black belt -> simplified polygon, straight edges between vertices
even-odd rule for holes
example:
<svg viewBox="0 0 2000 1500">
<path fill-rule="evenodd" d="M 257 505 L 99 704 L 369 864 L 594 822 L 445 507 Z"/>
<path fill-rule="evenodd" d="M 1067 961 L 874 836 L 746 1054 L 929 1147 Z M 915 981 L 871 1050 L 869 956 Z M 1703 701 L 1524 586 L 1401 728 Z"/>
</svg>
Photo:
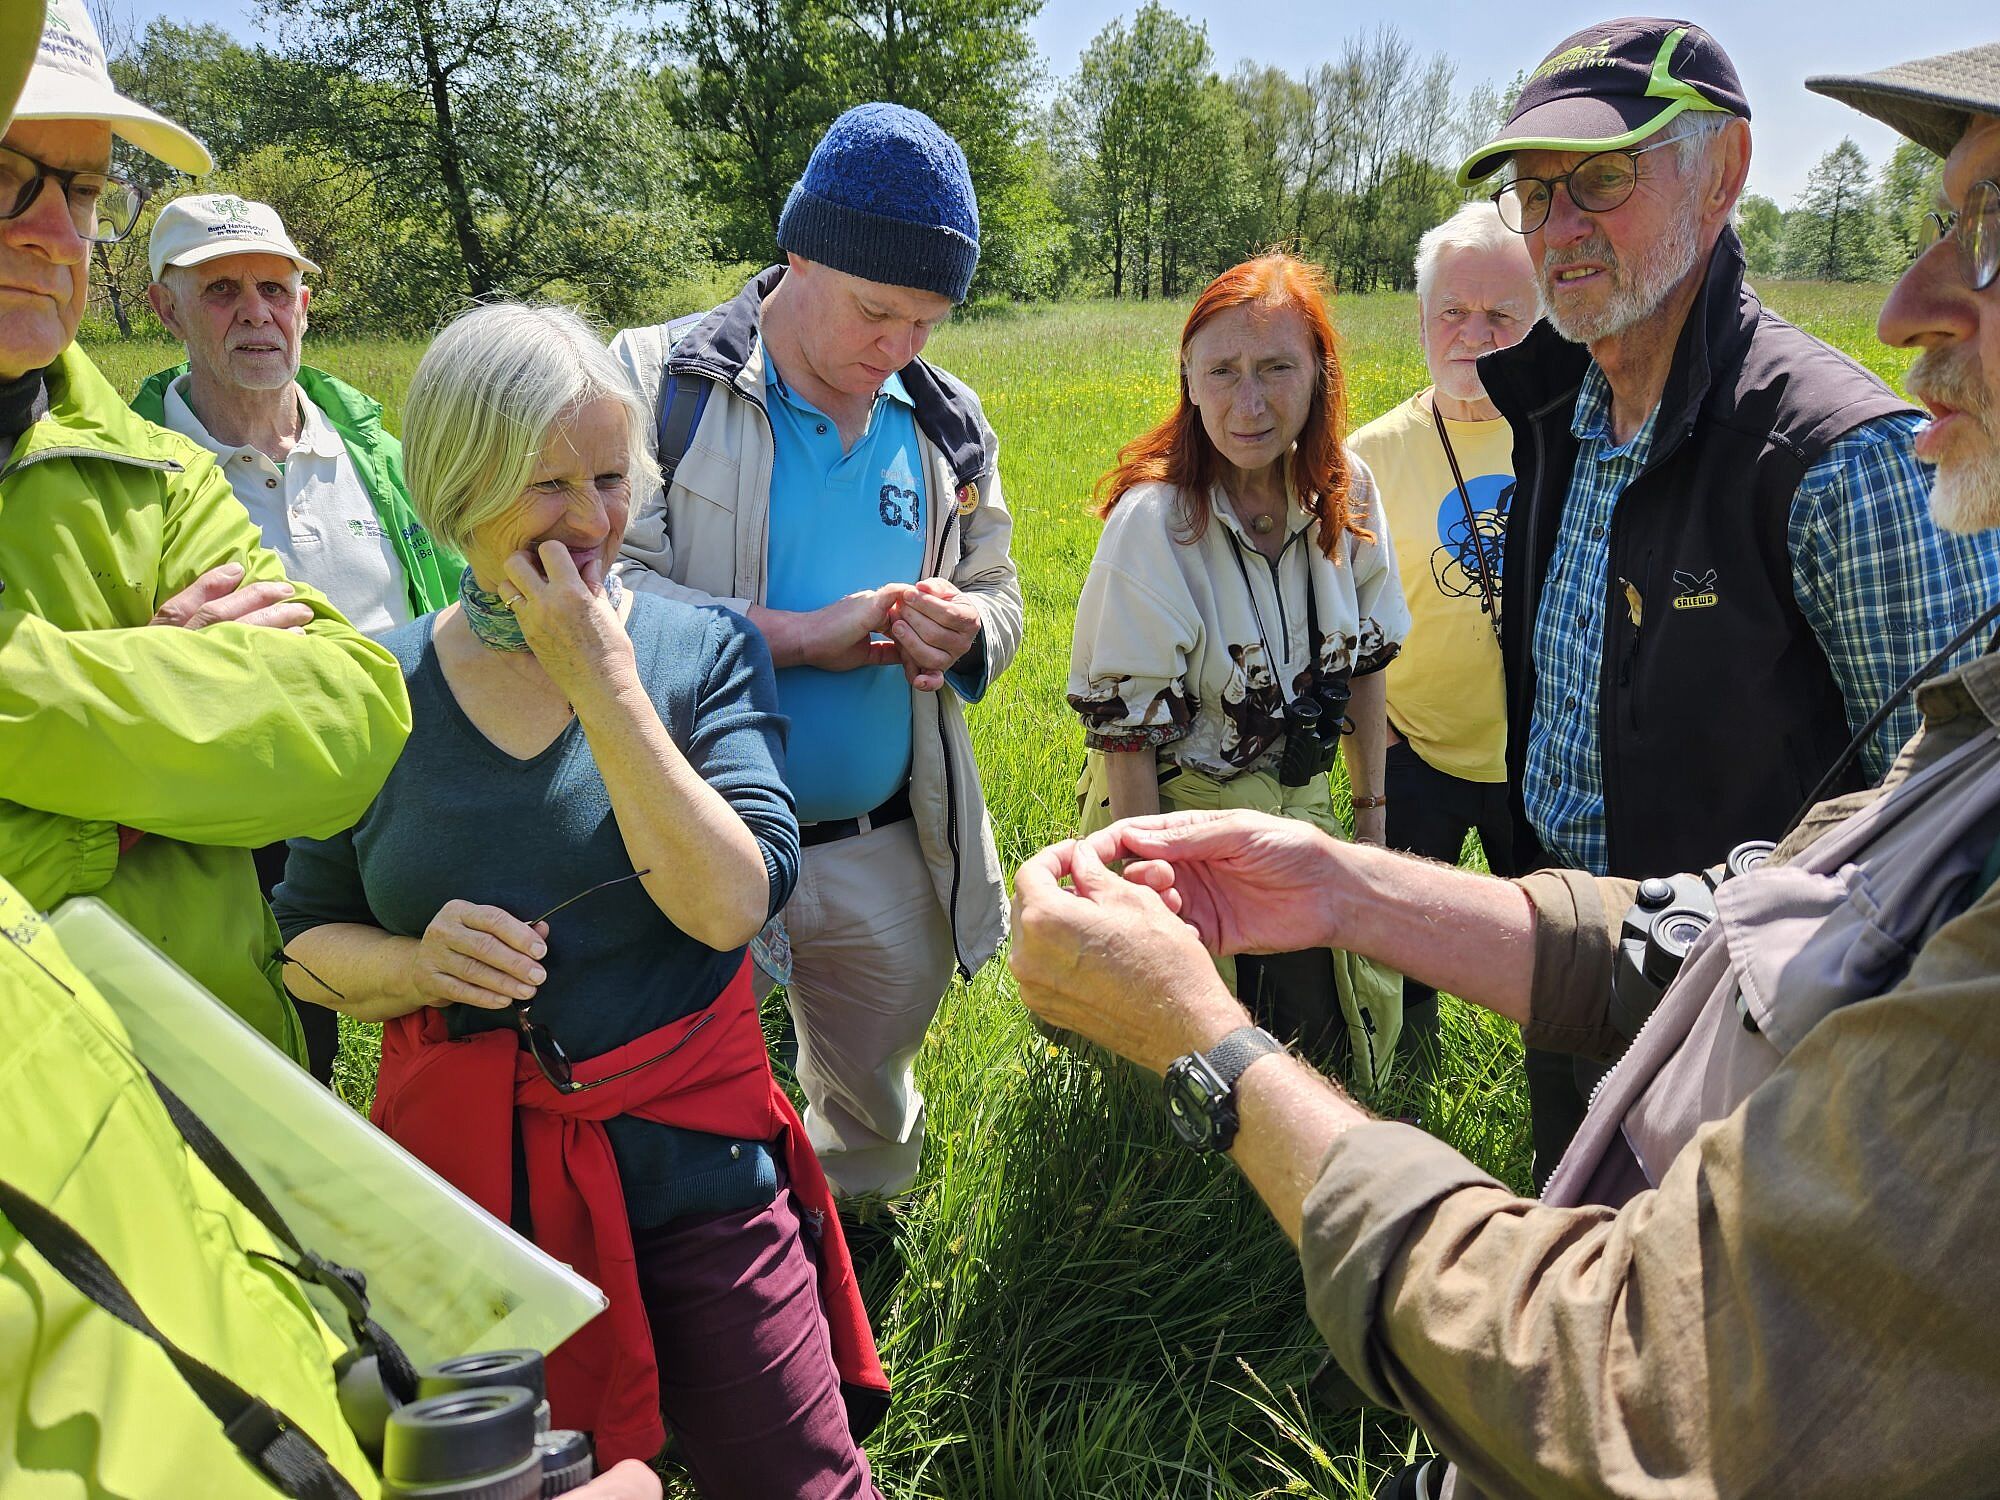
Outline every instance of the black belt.
<svg viewBox="0 0 2000 1500">
<path fill-rule="evenodd" d="M 910 818 L 912 812 L 907 782 L 875 809 L 857 818 L 836 819 L 800 825 L 800 847 L 808 848 L 844 839 Z"/>
</svg>

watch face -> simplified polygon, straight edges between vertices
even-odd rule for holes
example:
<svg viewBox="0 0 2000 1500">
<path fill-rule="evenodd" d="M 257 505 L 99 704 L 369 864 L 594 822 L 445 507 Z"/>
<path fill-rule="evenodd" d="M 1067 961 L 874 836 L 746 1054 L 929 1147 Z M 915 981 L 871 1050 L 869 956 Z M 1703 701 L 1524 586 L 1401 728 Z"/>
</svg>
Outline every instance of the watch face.
<svg viewBox="0 0 2000 1500">
<path fill-rule="evenodd" d="M 1211 1149 L 1219 1125 L 1216 1116 L 1218 1104 L 1226 1100 L 1228 1088 L 1201 1054 L 1189 1054 L 1171 1064 L 1164 1078 L 1164 1095 L 1170 1122 L 1177 1136 L 1186 1144 L 1198 1150 Z"/>
</svg>

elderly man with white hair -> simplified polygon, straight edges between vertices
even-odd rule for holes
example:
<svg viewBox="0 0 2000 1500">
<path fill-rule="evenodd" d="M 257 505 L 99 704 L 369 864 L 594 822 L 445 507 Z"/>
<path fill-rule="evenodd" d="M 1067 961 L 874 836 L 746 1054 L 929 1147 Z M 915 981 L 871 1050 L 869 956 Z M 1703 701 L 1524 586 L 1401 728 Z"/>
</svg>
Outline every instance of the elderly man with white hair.
<svg viewBox="0 0 2000 1500">
<path fill-rule="evenodd" d="M 372 637 L 448 604 L 455 597 L 464 559 L 435 541 L 410 506 L 400 441 L 385 428 L 380 403 L 336 377 L 300 362 L 313 294 L 304 277 L 321 269 L 300 251 L 274 208 L 227 193 L 185 195 L 166 206 L 151 229 L 149 302 L 165 327 L 185 345 L 187 359 L 144 380 L 131 404 L 136 413 L 206 448 L 290 577 L 316 587 L 357 627 Z M 312 1073 L 330 1083 L 338 1044 L 336 1015 L 315 1004 L 299 1011 Z M 283 873 L 286 847 L 278 841 L 255 851 L 260 886 L 267 898 Z"/>
<path fill-rule="evenodd" d="M 1480 356 L 1520 341 L 1538 313 L 1535 280 L 1521 237 L 1506 229 L 1494 204 L 1467 204 L 1422 236 L 1414 263 L 1422 348 L 1432 384 L 1352 434 L 1350 445 L 1375 475 L 1412 624 L 1400 655 L 1386 671 L 1389 737 L 1385 768 L 1388 845 L 1456 864 L 1468 833 L 1476 830 L 1488 868 L 1501 875 L 1514 873 L 1512 823 L 1507 801 L 1504 681 L 1498 641 L 1502 543 L 1514 487 L 1511 429 L 1485 394 L 1475 364 Z M 1398 1052 L 1419 1077 L 1431 1076 L 1440 1044 L 1437 992 L 1407 977 Z"/>
</svg>

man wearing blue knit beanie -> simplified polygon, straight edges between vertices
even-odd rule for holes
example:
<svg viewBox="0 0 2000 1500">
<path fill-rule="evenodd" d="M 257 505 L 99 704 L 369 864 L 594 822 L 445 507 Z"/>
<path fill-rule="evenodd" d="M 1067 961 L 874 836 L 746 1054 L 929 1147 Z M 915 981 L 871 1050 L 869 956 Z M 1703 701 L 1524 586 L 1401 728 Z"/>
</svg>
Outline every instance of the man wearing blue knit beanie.
<svg viewBox="0 0 2000 1500">
<path fill-rule="evenodd" d="M 785 205 L 776 237 L 786 257 L 713 312 L 619 334 L 613 344 L 656 413 L 655 444 L 664 480 L 630 522 L 619 567 L 626 585 L 733 609 L 758 625 L 769 643 L 789 732 L 787 779 L 798 804 L 804 858 L 797 889 L 752 949 L 765 987 L 784 982 L 797 1031 L 806 1128 L 836 1192 L 845 1198 L 899 1195 L 916 1180 L 924 1113 L 912 1065 L 952 974 L 970 976 L 994 954 L 1006 932 L 1005 888 L 960 702 L 977 702 L 1015 656 L 1023 614 L 993 433 L 972 390 L 919 356 L 931 332 L 967 294 L 980 251 L 977 203 L 963 150 L 925 114 L 877 102 L 851 109 L 830 126 Z"/>
</svg>

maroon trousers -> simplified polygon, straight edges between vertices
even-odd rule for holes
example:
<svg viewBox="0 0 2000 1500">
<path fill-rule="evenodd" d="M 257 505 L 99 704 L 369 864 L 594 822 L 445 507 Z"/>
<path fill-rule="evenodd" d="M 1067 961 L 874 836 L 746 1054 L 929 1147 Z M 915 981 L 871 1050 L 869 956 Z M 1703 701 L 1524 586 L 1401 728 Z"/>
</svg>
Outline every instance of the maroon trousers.
<svg viewBox="0 0 2000 1500">
<path fill-rule="evenodd" d="M 706 1500 L 767 1500 L 780 1496 L 812 1500 L 880 1500 L 866 1456 L 852 1438 L 818 1286 L 816 1262 L 781 1167 L 777 1197 L 765 1207 L 674 1221 L 633 1235 L 638 1279 L 655 1346 L 662 1409 L 697 1487 Z"/>
</svg>

